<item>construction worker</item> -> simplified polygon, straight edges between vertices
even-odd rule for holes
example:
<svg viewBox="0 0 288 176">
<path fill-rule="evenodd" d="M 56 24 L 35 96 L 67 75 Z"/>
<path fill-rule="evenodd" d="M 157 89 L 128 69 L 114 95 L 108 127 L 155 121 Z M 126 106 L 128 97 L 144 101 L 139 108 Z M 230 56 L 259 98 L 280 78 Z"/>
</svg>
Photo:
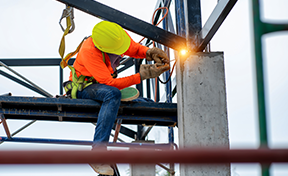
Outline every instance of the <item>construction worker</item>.
<svg viewBox="0 0 288 176">
<path fill-rule="evenodd" d="M 169 59 L 165 53 L 159 48 L 149 48 L 133 41 L 124 29 L 116 23 L 106 21 L 102 21 L 93 28 L 91 36 L 85 40 L 80 49 L 73 66 L 78 77 L 82 75 L 95 78 L 92 80 L 96 83 L 88 86 L 81 91 L 77 91 L 76 95 L 78 99 L 90 99 L 102 102 L 102 104 L 98 116 L 97 125 L 96 125 L 92 149 L 106 148 L 113 125 L 116 119 L 121 99 L 121 94 L 120 90 L 139 83 L 143 80 L 157 77 L 161 74 L 169 69 L 169 65 L 164 63 L 169 63 Z M 145 58 L 149 61 L 155 60 L 155 64 L 146 65 L 142 64 L 139 72 L 130 76 L 119 78 L 112 77 L 123 55 L 127 55 L 134 58 Z M 97 173 L 105 175 L 113 175 L 113 170 L 109 165 L 99 164 L 90 164 L 91 166 Z M 72 81 L 72 72 L 69 79 Z"/>
</svg>

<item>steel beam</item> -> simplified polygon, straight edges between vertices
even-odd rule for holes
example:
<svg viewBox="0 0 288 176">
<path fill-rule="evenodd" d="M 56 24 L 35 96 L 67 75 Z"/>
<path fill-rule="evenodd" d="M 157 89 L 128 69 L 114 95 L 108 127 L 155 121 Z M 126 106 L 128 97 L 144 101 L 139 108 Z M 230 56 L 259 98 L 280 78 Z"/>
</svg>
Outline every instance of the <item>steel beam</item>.
<svg viewBox="0 0 288 176">
<path fill-rule="evenodd" d="M 5 118 L 3 114 L 0 113 L 1 123 L 2 121 L 3 125 L 5 131 L 8 138 L 11 138 L 10 129 L 9 131 L 8 125 Z"/>
<path fill-rule="evenodd" d="M 0 61 L 1 61 L 7 65 L 10 66 L 59 66 L 61 61 L 61 59 L 59 58 L 43 58 L 25 59 L 5 59 L 1 58 Z M 68 63 L 69 65 L 73 65 L 75 58 L 71 58 Z"/>
<path fill-rule="evenodd" d="M 131 138 L 134 139 L 135 139 L 135 135 L 136 135 L 138 134 L 134 131 L 130 129 L 125 127 L 126 126 L 121 126 L 120 131 L 121 134 L 126 135 L 126 136 Z M 114 124 L 112 128 L 114 131 L 116 128 L 116 124 Z M 96 123 L 91 123 L 96 126 L 98 124 Z M 113 134 L 109 134 L 113 137 L 115 136 Z M 120 142 L 119 138 L 118 139 Z"/>
<path fill-rule="evenodd" d="M 200 41 L 199 35 L 198 35 L 202 28 L 201 17 L 201 13 L 200 0 L 184 0 L 185 19 L 186 33 L 187 44 L 187 48 L 195 50 L 198 45 L 199 45 Z"/>
<path fill-rule="evenodd" d="M 65 98 L 46 98 L 24 97 L 0 97 L 0 102 L 3 108 L 0 108 L 0 113 L 4 114 L 6 119 L 46 120 L 54 121 L 58 121 L 89 122 L 97 122 L 98 112 L 101 106 L 101 103 L 96 101 L 83 99 L 78 99 L 74 100 Z M 134 124 L 159 125 L 172 126 L 176 125 L 177 121 L 177 105 L 170 103 L 162 103 L 130 102 L 122 102 L 119 109 L 118 116 L 119 119 L 123 119 L 123 124 Z M 57 107 L 61 107 L 60 109 Z"/>
<path fill-rule="evenodd" d="M 177 34 L 181 36 L 186 37 L 186 30 L 185 21 L 184 8 L 184 4 L 183 0 L 175 0 L 175 8 L 176 24 L 176 30 Z"/>
<path fill-rule="evenodd" d="M 206 22 L 200 33 L 201 40 L 202 40 L 197 50 L 198 51 L 203 51 L 212 38 L 226 18 L 234 6 L 236 4 L 237 0 L 220 0 L 222 1 L 218 1 L 218 3 L 214 9 L 210 16 Z"/>
<path fill-rule="evenodd" d="M 130 57 L 128 58 L 123 58 L 120 63 L 120 66 L 124 66 L 118 69 L 117 70 L 118 74 L 122 72 L 123 71 L 124 71 L 132 66 L 134 66 L 134 59 Z"/>
<path fill-rule="evenodd" d="M 129 15 L 117 10 L 93 0 L 56 0 L 66 4 L 91 15 L 102 18 L 117 23 L 126 29 L 143 36 L 174 49 L 179 50 L 184 47 L 186 47 L 186 39 L 182 37 L 169 32 L 162 29 L 146 22 Z"/>
<path fill-rule="evenodd" d="M 37 58 L 35 59 L 0 59 L 3 63 L 9 66 L 60 66 L 60 65 L 61 59 L 57 58 L 51 58 L 45 59 L 41 58 Z M 120 65 L 124 65 L 125 66 L 121 68 L 118 70 L 118 74 L 119 73 L 130 67 L 134 65 L 133 59 L 131 58 L 127 58 L 127 61 L 123 63 L 120 63 Z M 71 58 L 68 63 L 69 65 L 73 65 L 75 58 Z M 62 68 L 60 67 L 60 78 L 61 76 L 61 72 Z"/>
<path fill-rule="evenodd" d="M 239 163 L 288 163 L 288 149 L 243 149 L 233 150 L 218 148 L 206 149 L 200 148 L 202 149 L 161 150 L 143 149 L 135 150 L 115 150 L 109 151 L 105 150 L 67 151 L 14 151 L 16 150 L 8 151 L 0 151 L 0 164 L 60 164 L 67 163 L 71 164 L 98 163 L 132 163 L 136 164 L 159 163 L 166 163 L 170 162 L 174 163 L 199 164 L 208 164 Z"/>
<path fill-rule="evenodd" d="M 124 126 L 121 126 L 120 131 L 121 134 L 126 135 L 126 136 L 131 138 L 134 139 L 137 134 L 136 132 Z M 115 123 L 112 128 L 114 131 L 116 127 Z"/>
<path fill-rule="evenodd" d="M 88 141 L 72 140 L 54 139 L 50 139 L 32 138 L 23 138 L 13 137 L 9 138 L 0 136 L 0 142 L 13 142 L 32 143 L 36 143 L 55 144 L 59 144 L 64 145 L 62 144 L 69 145 L 90 145 L 90 147 L 93 143 L 93 141 Z M 172 145 L 168 144 L 157 144 L 139 143 L 111 143 L 111 142 L 106 145 L 113 147 L 125 147 L 136 148 L 134 147 L 141 148 L 149 148 L 170 149 L 168 148 Z"/>
<path fill-rule="evenodd" d="M 37 121 L 35 120 L 34 120 L 30 122 L 25 125 L 16 131 L 11 134 L 11 137 L 15 136 L 17 134 L 25 129 Z M 0 143 L 1 145 L 4 141 L 3 140 L 2 142 L 0 138 Z"/>
<path fill-rule="evenodd" d="M 46 97 L 48 96 L 36 88 L 27 83 L 22 81 L 15 77 L 5 72 L 0 70 L 0 74 L 9 79 L 18 83 L 19 84 L 20 84 L 25 87 L 38 93 Z"/>
</svg>

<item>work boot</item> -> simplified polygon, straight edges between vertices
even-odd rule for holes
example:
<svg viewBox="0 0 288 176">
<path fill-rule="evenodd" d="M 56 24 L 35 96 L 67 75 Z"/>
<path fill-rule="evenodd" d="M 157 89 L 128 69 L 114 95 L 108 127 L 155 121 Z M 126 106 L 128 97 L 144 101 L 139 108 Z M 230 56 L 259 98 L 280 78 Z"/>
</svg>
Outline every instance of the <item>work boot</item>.
<svg viewBox="0 0 288 176">
<path fill-rule="evenodd" d="M 111 175 L 113 176 L 114 174 L 114 172 L 110 165 L 106 164 L 89 164 L 93 169 L 93 170 L 99 174 L 104 175 Z"/>
</svg>

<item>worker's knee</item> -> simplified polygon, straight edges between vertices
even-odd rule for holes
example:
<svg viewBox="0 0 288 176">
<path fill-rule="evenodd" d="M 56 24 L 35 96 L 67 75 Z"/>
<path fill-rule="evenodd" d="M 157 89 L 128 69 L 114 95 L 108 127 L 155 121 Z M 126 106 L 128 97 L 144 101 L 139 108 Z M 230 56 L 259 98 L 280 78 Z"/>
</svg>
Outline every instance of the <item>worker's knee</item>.
<svg viewBox="0 0 288 176">
<path fill-rule="evenodd" d="M 120 102 L 121 98 L 121 93 L 119 89 L 118 88 L 114 88 L 116 89 L 112 91 L 115 93 L 113 93 L 115 97 L 115 99 L 119 100 Z"/>
<path fill-rule="evenodd" d="M 121 101 L 121 93 L 119 89 L 114 87 L 110 87 L 112 88 L 109 88 L 109 92 L 106 97 L 107 100 L 111 100 L 112 99 L 117 101 Z"/>
</svg>

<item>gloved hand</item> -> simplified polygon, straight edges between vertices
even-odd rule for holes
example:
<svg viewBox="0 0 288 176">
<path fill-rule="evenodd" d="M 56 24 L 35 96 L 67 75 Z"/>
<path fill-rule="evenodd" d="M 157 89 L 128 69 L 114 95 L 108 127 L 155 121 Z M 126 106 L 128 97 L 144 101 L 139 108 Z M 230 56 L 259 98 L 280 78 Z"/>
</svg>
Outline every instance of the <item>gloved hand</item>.
<svg viewBox="0 0 288 176">
<path fill-rule="evenodd" d="M 154 47 L 149 49 L 148 49 L 146 53 L 146 58 L 148 61 L 152 61 L 153 60 L 157 63 L 169 63 L 170 60 L 169 59 L 165 52 L 158 48 Z"/>
<path fill-rule="evenodd" d="M 151 78 L 155 78 L 159 76 L 164 72 L 170 69 L 170 66 L 168 64 L 162 65 L 164 64 L 155 63 L 157 64 L 144 64 L 140 65 L 140 71 L 139 71 L 141 78 L 141 80 L 143 80 Z"/>
</svg>

